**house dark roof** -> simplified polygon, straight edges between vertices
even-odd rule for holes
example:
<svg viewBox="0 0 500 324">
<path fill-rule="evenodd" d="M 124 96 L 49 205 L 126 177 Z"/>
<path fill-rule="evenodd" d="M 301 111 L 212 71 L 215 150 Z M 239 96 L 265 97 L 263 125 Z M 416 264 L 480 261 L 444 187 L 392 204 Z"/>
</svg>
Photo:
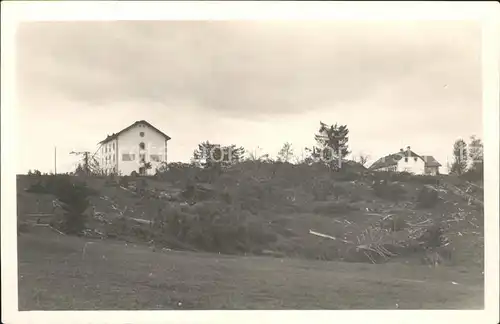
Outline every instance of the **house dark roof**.
<svg viewBox="0 0 500 324">
<path fill-rule="evenodd" d="M 398 161 L 403 158 L 408 157 L 415 157 L 419 158 L 423 160 L 421 156 L 410 150 L 405 150 L 405 151 L 394 153 L 381 158 L 372 164 L 369 168 L 369 169 L 374 170 L 386 167 L 397 165 Z"/>
<path fill-rule="evenodd" d="M 121 134 L 125 132 L 135 126 L 140 125 L 138 124 L 143 124 L 153 129 L 164 137 L 167 141 L 171 139 L 170 137 L 152 125 L 146 121 L 145 120 L 141 120 L 135 122 L 129 126 L 123 129 L 117 133 L 113 133 L 112 135 L 108 135 L 105 139 L 98 143 L 99 144 L 103 144 L 115 139 Z"/>
<path fill-rule="evenodd" d="M 425 166 L 428 167 L 438 167 L 443 166 L 432 156 L 422 156 L 425 162 Z"/>
</svg>

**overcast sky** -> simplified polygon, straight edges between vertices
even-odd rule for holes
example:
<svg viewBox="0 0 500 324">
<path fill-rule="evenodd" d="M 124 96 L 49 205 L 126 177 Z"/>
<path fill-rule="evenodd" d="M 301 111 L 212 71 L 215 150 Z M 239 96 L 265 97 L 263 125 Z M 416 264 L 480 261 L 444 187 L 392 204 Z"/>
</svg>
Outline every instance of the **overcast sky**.
<svg viewBox="0 0 500 324">
<path fill-rule="evenodd" d="M 216 143 L 241 145 L 250 150 L 260 147 L 262 152 L 275 155 L 284 142 L 291 142 L 299 154 L 303 147 L 312 145 L 320 122 L 346 124 L 350 130 L 349 144 L 354 156 L 363 152 L 375 159 L 410 145 L 417 154 L 435 156 L 444 166 L 451 155 L 454 140 L 475 134 L 482 137 L 482 129 L 480 25 L 472 22 L 343 22 L 53 22 L 24 23 L 18 31 L 17 55 L 19 106 L 19 173 L 35 168 L 45 172 L 53 171 L 55 145 L 58 149 L 58 172 L 70 171 L 76 159 L 68 153 L 73 150 L 96 151 L 98 141 L 138 120 L 145 119 L 170 136 L 169 161 L 188 161 L 199 142 L 209 140 Z"/>
</svg>

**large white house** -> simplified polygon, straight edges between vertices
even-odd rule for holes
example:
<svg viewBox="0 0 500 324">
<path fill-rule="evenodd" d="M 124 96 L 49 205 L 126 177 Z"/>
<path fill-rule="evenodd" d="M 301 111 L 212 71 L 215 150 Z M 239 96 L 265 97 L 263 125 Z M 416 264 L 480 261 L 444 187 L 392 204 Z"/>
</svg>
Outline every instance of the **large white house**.
<svg viewBox="0 0 500 324">
<path fill-rule="evenodd" d="M 139 174 L 148 175 L 154 174 L 156 170 L 163 162 L 167 162 L 167 143 L 171 138 L 167 135 L 153 126 L 145 120 L 140 120 L 120 131 L 107 136 L 104 140 L 100 142 L 100 163 L 105 173 L 109 174 L 114 173 L 125 175 L 129 175 L 134 171 Z M 146 168 L 149 162 L 152 168 Z"/>
<path fill-rule="evenodd" d="M 383 171 L 406 172 L 423 175 L 435 175 L 439 174 L 439 167 L 442 165 L 432 156 L 421 156 L 412 151 L 408 145 L 407 150 L 400 149 L 400 151 L 381 158 L 372 164 L 369 169 L 377 171 Z"/>
</svg>

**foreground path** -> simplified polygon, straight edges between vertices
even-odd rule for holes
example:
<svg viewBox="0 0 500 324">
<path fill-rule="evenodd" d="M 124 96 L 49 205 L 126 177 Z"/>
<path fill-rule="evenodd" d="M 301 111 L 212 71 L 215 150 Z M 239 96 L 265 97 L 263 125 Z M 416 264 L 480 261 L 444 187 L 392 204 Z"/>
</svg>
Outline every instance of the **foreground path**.
<svg viewBox="0 0 500 324">
<path fill-rule="evenodd" d="M 483 308 L 483 287 L 481 274 L 471 270 L 445 267 L 437 268 L 408 266 L 401 264 L 374 265 L 255 257 L 239 257 L 166 251 L 154 252 L 147 247 L 126 245 L 120 242 L 93 241 L 54 234 L 21 234 L 18 244 L 19 268 L 19 310 L 72 310 L 207 309 L 443 309 Z"/>
</svg>

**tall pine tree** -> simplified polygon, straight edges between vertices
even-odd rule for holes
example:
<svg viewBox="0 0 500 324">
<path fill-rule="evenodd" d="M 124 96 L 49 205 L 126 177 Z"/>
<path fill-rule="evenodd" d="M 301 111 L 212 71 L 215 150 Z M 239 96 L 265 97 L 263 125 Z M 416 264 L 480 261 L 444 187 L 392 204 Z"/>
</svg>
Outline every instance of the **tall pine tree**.
<svg viewBox="0 0 500 324">
<path fill-rule="evenodd" d="M 215 168 L 226 167 L 233 164 L 240 162 L 242 159 L 245 151 L 243 147 L 237 147 L 236 145 L 224 146 L 217 144 L 209 143 L 211 142 L 207 141 L 199 144 L 197 149 L 193 152 L 193 161 L 197 164 L 205 168 Z"/>
<path fill-rule="evenodd" d="M 333 125 L 328 125 L 320 121 L 320 126 L 318 134 L 315 135 L 315 139 L 317 143 L 317 147 L 314 147 L 312 154 L 315 159 L 319 159 L 330 166 L 331 168 L 338 169 L 342 167 L 342 161 L 350 152 L 348 149 L 349 131 L 346 125 L 338 125 L 337 123 Z"/>
<path fill-rule="evenodd" d="M 455 141 L 453 149 L 453 164 L 452 162 L 450 173 L 461 175 L 466 171 L 467 167 L 468 154 L 467 153 L 467 145 L 463 139 L 459 139 Z"/>
<path fill-rule="evenodd" d="M 468 146 L 469 156 L 471 163 L 470 169 L 472 172 L 476 172 L 482 174 L 483 170 L 483 144 L 481 139 L 473 135 L 473 136 L 470 137 L 470 142 Z"/>
</svg>

